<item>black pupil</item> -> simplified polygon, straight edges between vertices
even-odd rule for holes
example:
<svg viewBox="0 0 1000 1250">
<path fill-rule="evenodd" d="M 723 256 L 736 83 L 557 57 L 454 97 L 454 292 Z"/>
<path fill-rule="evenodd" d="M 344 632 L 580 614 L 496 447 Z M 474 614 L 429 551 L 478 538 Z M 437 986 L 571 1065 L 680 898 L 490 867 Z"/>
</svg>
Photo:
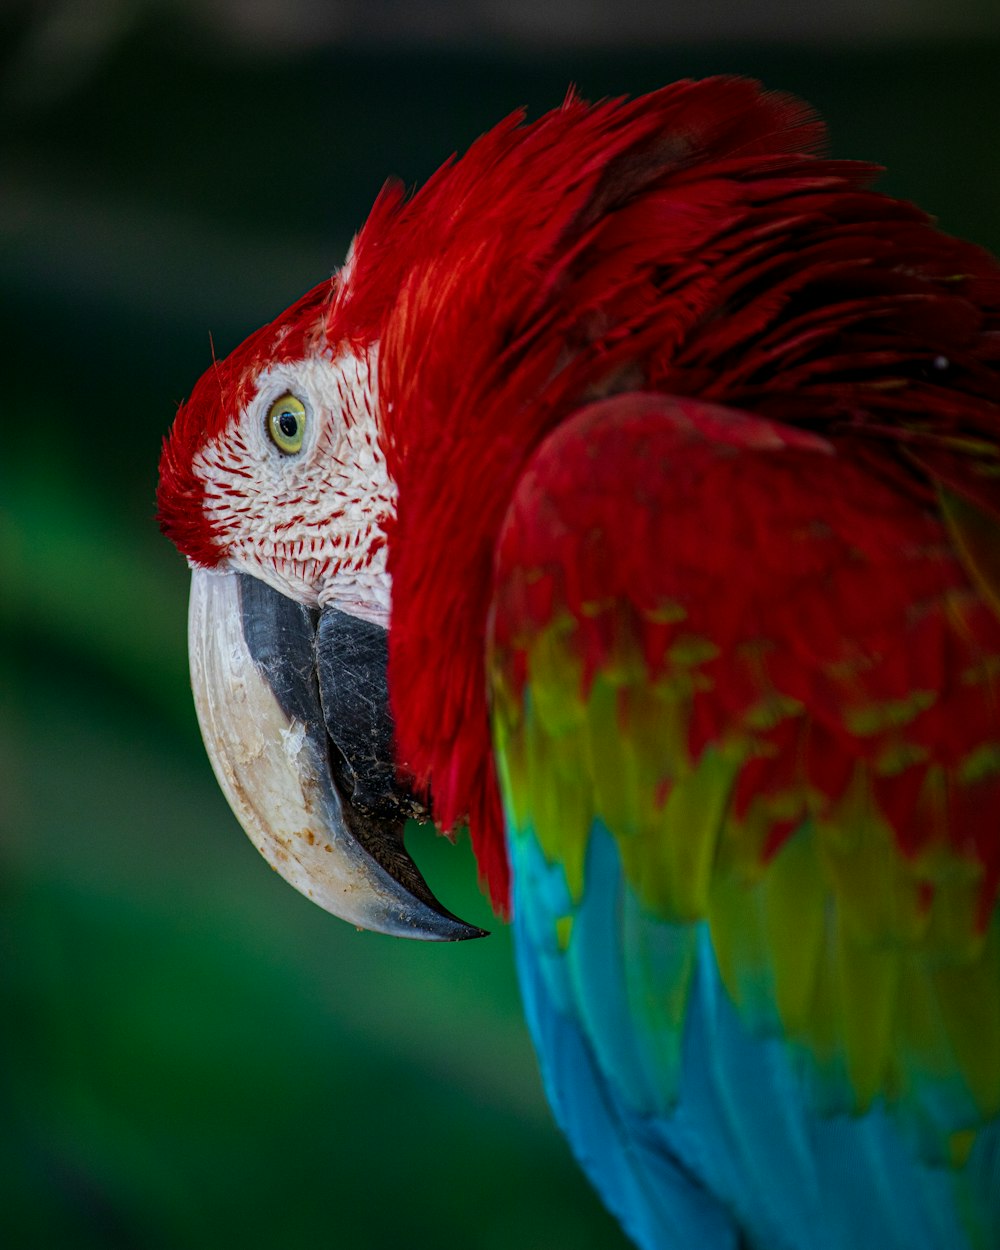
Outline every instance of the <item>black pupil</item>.
<svg viewBox="0 0 1000 1250">
<path fill-rule="evenodd" d="M 298 417 L 292 412 L 286 410 L 282 411 L 278 419 L 278 425 L 281 432 L 286 438 L 290 439 L 294 438 L 298 431 Z"/>
</svg>

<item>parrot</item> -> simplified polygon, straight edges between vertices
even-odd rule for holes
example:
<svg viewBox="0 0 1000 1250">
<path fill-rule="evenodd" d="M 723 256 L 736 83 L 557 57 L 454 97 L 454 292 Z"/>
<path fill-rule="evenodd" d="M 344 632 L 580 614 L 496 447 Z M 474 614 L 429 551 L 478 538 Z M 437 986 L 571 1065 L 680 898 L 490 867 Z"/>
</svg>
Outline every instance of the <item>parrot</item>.
<svg viewBox="0 0 1000 1250">
<path fill-rule="evenodd" d="M 481 881 L 499 915 L 510 922 L 523 1005 L 552 1112 L 600 1197 L 641 1250 L 988 1250 L 1000 1240 L 1000 265 L 982 248 L 944 234 L 921 209 L 872 189 L 878 166 L 827 157 L 824 125 L 806 103 L 736 76 L 681 81 L 643 96 L 587 102 L 575 91 L 535 121 L 514 112 L 412 191 L 388 181 L 337 270 L 203 374 L 164 439 L 157 499 L 160 526 L 192 566 L 188 648 L 197 714 L 214 771 L 238 819 L 270 864 L 315 903 L 360 928 L 438 942 L 481 936 L 435 897 L 404 845 L 408 821 L 469 833 Z"/>
</svg>

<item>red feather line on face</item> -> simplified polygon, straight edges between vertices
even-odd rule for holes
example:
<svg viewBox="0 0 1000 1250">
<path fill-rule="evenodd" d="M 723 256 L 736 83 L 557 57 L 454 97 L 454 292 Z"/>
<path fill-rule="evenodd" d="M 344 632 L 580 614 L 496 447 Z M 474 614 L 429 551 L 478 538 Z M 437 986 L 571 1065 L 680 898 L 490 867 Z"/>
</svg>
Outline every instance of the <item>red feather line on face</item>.
<svg viewBox="0 0 1000 1250">
<path fill-rule="evenodd" d="M 163 532 L 188 558 L 201 565 L 212 568 L 227 556 L 225 538 L 210 524 L 204 510 L 204 483 L 195 473 L 196 457 L 209 441 L 220 435 L 255 396 L 257 377 L 263 369 L 277 363 L 297 360 L 323 345 L 322 331 L 327 308 L 335 293 L 337 281 L 328 279 L 315 287 L 272 322 L 258 330 L 220 363 L 213 358 L 213 366 L 201 377 L 188 400 L 179 409 L 173 426 L 163 445 L 157 494 L 158 519 Z"/>
</svg>

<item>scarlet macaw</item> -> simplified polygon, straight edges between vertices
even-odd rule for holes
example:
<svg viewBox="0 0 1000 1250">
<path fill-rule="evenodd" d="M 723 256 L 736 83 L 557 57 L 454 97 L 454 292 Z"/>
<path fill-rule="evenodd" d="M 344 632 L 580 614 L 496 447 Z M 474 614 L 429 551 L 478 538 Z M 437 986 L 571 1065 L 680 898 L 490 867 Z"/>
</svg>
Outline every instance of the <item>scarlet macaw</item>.
<svg viewBox="0 0 1000 1250">
<path fill-rule="evenodd" d="M 190 655 L 207 749 L 232 806 L 263 853 L 298 889 L 357 925 L 429 939 L 476 935 L 435 900 L 402 846 L 404 820 L 429 814 L 445 830 L 467 821 L 482 876 L 498 909 L 512 913 L 523 998 L 553 1108 L 585 1170 L 639 1246 L 915 1250 L 1000 1246 L 1000 267 L 982 250 L 939 233 L 918 209 L 867 189 L 873 168 L 819 157 L 823 129 L 804 105 L 740 79 L 714 79 L 591 106 L 574 97 L 535 123 L 511 116 L 411 196 L 387 186 L 340 270 L 208 371 L 180 411 L 163 453 L 159 505 L 163 528 L 193 564 Z"/>
</svg>

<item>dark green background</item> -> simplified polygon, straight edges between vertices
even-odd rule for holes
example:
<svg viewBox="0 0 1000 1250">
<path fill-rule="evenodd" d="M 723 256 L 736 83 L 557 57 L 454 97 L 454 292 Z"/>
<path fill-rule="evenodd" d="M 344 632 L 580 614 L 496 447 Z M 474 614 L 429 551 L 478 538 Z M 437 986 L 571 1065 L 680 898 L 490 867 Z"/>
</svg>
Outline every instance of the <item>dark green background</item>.
<svg viewBox="0 0 1000 1250">
<path fill-rule="evenodd" d="M 588 96 L 642 92 L 680 75 L 742 70 L 810 98 L 831 122 L 833 152 L 889 164 L 884 188 L 923 203 L 951 230 L 1000 247 L 999 43 L 850 49 L 731 47 L 553 54 L 314 51 L 290 56 L 239 53 L 182 25 L 148 18 L 78 77 L 31 79 L 16 55 L 24 29 L 11 17 L 0 31 L 6 64 L 0 157 L 0 272 L 4 353 L 0 463 L 0 1243 L 76 1247 L 325 1246 L 580 1250 L 624 1243 L 577 1173 L 547 1113 L 517 1004 L 508 933 L 489 919 L 468 850 L 418 835 L 414 850 L 442 897 L 463 916 L 495 928 L 489 941 L 433 948 L 357 933 L 306 903 L 264 866 L 227 812 L 200 746 L 185 675 L 185 565 L 159 536 L 151 515 L 159 439 L 209 357 L 209 330 L 220 355 L 330 270 L 389 172 L 413 183 L 519 103 L 536 113 L 558 102 L 571 80 Z"/>
</svg>

